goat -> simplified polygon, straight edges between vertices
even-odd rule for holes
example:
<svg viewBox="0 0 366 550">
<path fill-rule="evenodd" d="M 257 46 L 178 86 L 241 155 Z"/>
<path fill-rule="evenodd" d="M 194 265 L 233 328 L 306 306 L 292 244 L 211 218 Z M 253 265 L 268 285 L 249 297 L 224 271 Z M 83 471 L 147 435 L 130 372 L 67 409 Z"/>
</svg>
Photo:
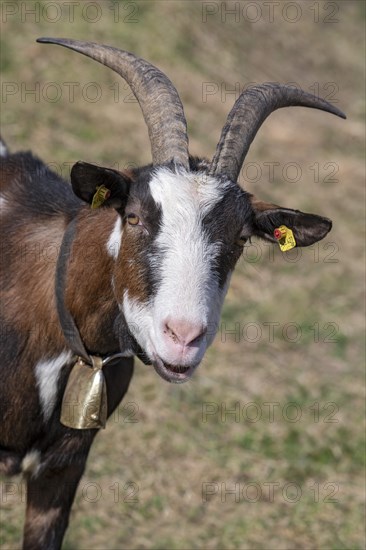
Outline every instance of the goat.
<svg viewBox="0 0 366 550">
<path fill-rule="evenodd" d="M 71 186 L 29 152 L 10 153 L 3 141 L 1 147 L 1 220 L 2 224 L 1 289 L 1 410 L 0 471 L 9 475 L 23 473 L 27 481 L 27 502 L 23 544 L 25 549 L 60 549 L 74 497 L 94 436 L 126 394 L 133 372 L 133 356 L 138 356 L 168 382 L 179 383 L 189 380 L 214 338 L 231 274 L 247 240 L 253 236 L 286 246 L 308 246 L 325 237 L 333 223 L 327 218 L 263 202 L 237 185 L 238 176 L 247 152 L 260 126 L 271 112 L 285 106 L 303 106 L 324 110 L 345 119 L 345 115 L 326 101 L 294 88 L 272 83 L 254 86 L 240 95 L 227 118 L 212 162 L 189 155 L 186 121 L 180 98 L 172 83 L 159 69 L 130 53 L 107 46 L 67 39 L 40 38 L 37 42 L 58 44 L 83 54 L 111 68 L 127 81 L 138 101 L 147 125 L 152 149 L 152 164 L 123 172 L 79 161 L 71 168 Z M 76 409 L 66 409 L 74 398 Z"/>
</svg>

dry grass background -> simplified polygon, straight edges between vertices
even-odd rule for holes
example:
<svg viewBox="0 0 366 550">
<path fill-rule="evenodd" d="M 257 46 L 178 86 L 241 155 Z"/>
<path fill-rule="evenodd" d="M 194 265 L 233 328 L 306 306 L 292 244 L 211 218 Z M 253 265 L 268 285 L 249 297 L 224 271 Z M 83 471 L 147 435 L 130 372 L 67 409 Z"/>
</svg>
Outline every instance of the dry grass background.
<svg viewBox="0 0 366 550">
<path fill-rule="evenodd" d="M 128 102 L 128 90 L 114 73 L 81 56 L 57 47 L 35 44 L 37 36 L 65 36 L 114 45 L 135 52 L 165 70 L 181 93 L 189 124 L 191 152 L 211 157 L 234 96 L 219 92 L 252 82 L 295 82 L 310 92 L 318 89 L 347 113 L 347 121 L 307 109 L 287 109 L 274 113 L 264 125 L 248 155 L 243 174 L 246 188 L 266 200 L 328 216 L 335 222 L 331 234 L 314 250 L 304 249 L 298 262 L 258 243 L 247 250 L 235 273 L 223 313 L 223 328 L 191 383 L 174 387 L 160 380 L 153 370 L 139 364 L 127 398 L 94 445 L 73 509 L 64 549 L 291 549 L 295 548 L 364 549 L 364 317 L 362 308 L 364 261 L 364 3 L 356 1 L 279 3 L 271 23 L 268 2 L 107 2 L 75 4 L 74 21 L 70 22 L 69 8 L 61 1 L 57 12 L 50 2 L 3 2 L 1 131 L 12 149 L 30 148 L 67 177 L 67 164 L 82 159 L 107 165 L 149 162 L 150 154 L 147 133 L 137 104 Z M 19 548 L 24 507 L 19 494 L 7 495 L 2 481 L 0 544 L 2 549 Z M 237 323 L 247 329 L 245 339 L 223 334 Z M 295 172 L 281 173 L 291 161 L 301 167 L 300 181 L 290 182 Z M 208 481 L 218 491 L 204 503 L 201 487 Z M 94 103 L 89 100 L 93 91 L 90 82 L 97 82 L 102 97 Z M 222 491 L 236 486 L 240 490 L 239 501 Z M 203 98 L 206 82 L 220 91 Z M 74 101 L 70 101 L 67 82 L 76 83 Z M 209 403 L 219 411 L 202 421 Z M 269 177 L 267 162 L 277 162 L 273 179 Z M 39 85 L 40 98 L 24 92 Z M 239 406 L 240 418 L 224 413 Z M 273 341 L 268 337 L 270 323 L 276 323 Z M 25 11 L 35 6 L 40 20 Z M 225 7 L 239 10 L 237 17 L 225 12 Z M 290 420 L 295 411 L 303 413 L 296 423 Z M 295 327 L 301 327 L 301 337 L 295 343 Z M 256 406 L 263 416 L 252 422 Z M 268 403 L 274 407 L 274 419 L 270 418 Z M 207 8 L 216 12 L 204 21 Z M 255 182 L 256 170 L 261 169 L 261 177 Z M 56 90 L 62 95 L 52 102 Z M 130 503 L 133 491 L 138 501 Z M 318 325 L 319 339 L 313 336 Z M 270 483 L 275 491 L 270 499 Z M 256 338 L 257 327 L 263 334 Z"/>
</svg>

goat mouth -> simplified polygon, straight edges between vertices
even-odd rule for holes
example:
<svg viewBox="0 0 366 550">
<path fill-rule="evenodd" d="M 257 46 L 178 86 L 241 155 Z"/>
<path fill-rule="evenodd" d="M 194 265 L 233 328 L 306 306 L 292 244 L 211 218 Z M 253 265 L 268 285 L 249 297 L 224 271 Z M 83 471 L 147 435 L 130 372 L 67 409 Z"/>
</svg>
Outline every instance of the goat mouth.
<svg viewBox="0 0 366 550">
<path fill-rule="evenodd" d="M 153 365 L 156 372 L 165 380 L 171 383 L 183 383 L 190 379 L 197 365 L 190 366 L 186 366 L 172 365 L 168 363 L 163 362 L 159 357 L 155 356 L 153 361 Z"/>
</svg>

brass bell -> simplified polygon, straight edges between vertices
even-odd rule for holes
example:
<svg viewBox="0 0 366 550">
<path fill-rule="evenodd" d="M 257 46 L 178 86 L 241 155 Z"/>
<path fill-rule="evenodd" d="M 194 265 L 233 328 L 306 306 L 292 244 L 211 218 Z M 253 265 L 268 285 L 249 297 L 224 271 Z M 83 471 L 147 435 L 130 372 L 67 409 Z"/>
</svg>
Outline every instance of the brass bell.
<svg viewBox="0 0 366 550">
<path fill-rule="evenodd" d="M 104 374 L 102 370 L 103 364 L 102 358 L 91 355 L 92 365 L 88 365 L 81 357 L 78 358 L 70 373 L 64 394 L 62 403 L 60 421 L 64 425 L 76 429 L 104 428 L 107 420 L 107 401 L 106 384 Z"/>
</svg>

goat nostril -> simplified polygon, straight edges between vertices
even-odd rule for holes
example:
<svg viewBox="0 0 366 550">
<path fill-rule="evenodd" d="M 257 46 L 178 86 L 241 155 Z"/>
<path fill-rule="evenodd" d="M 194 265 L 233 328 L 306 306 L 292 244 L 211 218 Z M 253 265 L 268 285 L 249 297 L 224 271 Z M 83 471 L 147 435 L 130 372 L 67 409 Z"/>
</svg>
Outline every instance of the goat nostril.
<svg viewBox="0 0 366 550">
<path fill-rule="evenodd" d="M 200 327 L 197 334 L 188 344 L 192 344 L 196 343 L 202 339 L 206 334 L 207 332 L 207 328 L 205 327 Z"/>
<path fill-rule="evenodd" d="M 167 322 L 165 325 L 164 333 L 168 335 L 174 342 L 175 343 L 179 343 L 179 339 L 172 328 Z"/>
<path fill-rule="evenodd" d="M 168 336 L 173 340 L 175 344 L 188 345 L 198 344 L 201 339 L 203 338 L 207 331 L 207 328 L 200 324 L 191 323 L 185 320 L 168 320 L 164 325 L 164 333 Z"/>
</svg>

